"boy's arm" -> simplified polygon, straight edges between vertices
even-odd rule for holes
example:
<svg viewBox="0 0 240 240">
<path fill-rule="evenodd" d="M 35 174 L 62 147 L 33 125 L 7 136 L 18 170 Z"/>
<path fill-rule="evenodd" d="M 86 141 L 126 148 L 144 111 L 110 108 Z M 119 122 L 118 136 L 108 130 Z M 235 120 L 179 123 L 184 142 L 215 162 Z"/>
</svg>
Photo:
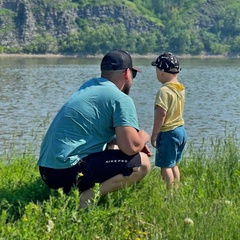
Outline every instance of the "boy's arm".
<svg viewBox="0 0 240 240">
<path fill-rule="evenodd" d="M 153 131 L 152 129 L 151 143 L 153 147 L 156 147 L 156 142 L 155 144 L 157 136 L 165 120 L 166 115 L 166 111 L 161 107 L 160 106 L 156 106 L 154 120 Z"/>
</svg>

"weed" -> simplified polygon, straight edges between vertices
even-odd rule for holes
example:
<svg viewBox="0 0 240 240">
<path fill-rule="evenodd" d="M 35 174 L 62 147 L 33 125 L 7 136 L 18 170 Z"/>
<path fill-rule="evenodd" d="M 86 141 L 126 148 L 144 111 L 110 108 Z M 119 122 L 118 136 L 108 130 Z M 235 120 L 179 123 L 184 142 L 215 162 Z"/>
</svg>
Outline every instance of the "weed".
<svg viewBox="0 0 240 240">
<path fill-rule="evenodd" d="M 135 239 L 177 239 L 239 239 L 240 217 L 239 195 L 240 183 L 239 178 L 240 174 L 239 147 L 235 137 L 231 136 L 224 139 L 211 139 L 211 152 L 207 146 L 203 144 L 199 150 L 188 149 L 188 153 L 180 165 L 182 176 L 180 188 L 176 189 L 170 197 L 161 178 L 159 169 L 153 167 L 151 171 L 142 181 L 122 190 L 100 197 L 98 184 L 94 187 L 95 198 L 91 201 L 87 212 L 79 208 L 79 194 L 77 189 L 73 188 L 69 194 L 65 195 L 62 190 L 49 190 L 41 180 L 36 163 L 37 159 L 33 156 L 26 154 L 20 157 L 15 156 L 10 162 L 5 155 L 0 162 L 0 225 L 0 239 L 99 239 L 103 240 L 112 239 L 126 240 Z"/>
</svg>

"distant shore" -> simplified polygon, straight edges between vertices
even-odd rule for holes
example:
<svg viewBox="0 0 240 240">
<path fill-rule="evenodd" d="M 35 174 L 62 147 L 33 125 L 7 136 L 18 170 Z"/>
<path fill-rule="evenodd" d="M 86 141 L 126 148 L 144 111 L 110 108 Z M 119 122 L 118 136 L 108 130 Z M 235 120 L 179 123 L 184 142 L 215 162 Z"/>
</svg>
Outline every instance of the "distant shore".
<svg viewBox="0 0 240 240">
<path fill-rule="evenodd" d="M 104 56 L 100 54 L 96 55 L 72 55 L 54 54 L 22 54 L 24 53 L 16 54 L 12 54 L 0 53 L 0 58 L 11 57 L 30 58 L 101 58 Z M 240 58 L 240 56 L 230 56 L 232 57 L 225 55 L 191 55 L 185 54 L 181 55 L 175 54 L 180 58 Z M 159 55 L 157 54 L 148 54 L 144 55 L 136 54 L 131 54 L 132 58 L 147 58 L 152 59 L 150 58 L 154 58 Z"/>
</svg>

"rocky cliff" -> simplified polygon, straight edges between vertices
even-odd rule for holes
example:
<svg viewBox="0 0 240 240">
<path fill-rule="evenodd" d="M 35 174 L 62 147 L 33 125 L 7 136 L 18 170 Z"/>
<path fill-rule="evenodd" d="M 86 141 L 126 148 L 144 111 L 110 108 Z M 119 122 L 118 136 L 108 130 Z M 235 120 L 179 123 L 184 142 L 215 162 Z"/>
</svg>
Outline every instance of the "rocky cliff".
<svg viewBox="0 0 240 240">
<path fill-rule="evenodd" d="M 100 23 L 106 23 L 111 25 L 123 23 L 128 31 L 135 30 L 139 32 L 149 31 L 153 28 L 160 28 L 160 26 L 154 22 L 136 12 L 129 10 L 125 5 L 105 5 L 92 7 L 88 6 L 82 7 L 78 4 L 62 0 L 57 1 L 37 0 L 0 0 L 0 46 L 9 47 L 18 47 L 23 46 L 31 42 L 35 37 L 46 33 L 55 38 L 63 38 L 68 36 L 70 32 L 78 31 L 78 29 L 84 26 L 84 21 L 88 21 L 93 28 L 97 28 Z"/>
</svg>

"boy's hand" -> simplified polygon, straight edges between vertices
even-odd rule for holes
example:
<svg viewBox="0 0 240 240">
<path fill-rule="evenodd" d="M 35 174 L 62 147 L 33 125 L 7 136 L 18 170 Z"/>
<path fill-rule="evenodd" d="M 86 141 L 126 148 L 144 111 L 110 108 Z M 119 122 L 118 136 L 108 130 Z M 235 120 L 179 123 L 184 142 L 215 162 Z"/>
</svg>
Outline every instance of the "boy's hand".
<svg viewBox="0 0 240 240">
<path fill-rule="evenodd" d="M 154 148 L 156 148 L 156 140 L 157 136 L 153 135 L 151 137 L 151 143 Z"/>
</svg>

